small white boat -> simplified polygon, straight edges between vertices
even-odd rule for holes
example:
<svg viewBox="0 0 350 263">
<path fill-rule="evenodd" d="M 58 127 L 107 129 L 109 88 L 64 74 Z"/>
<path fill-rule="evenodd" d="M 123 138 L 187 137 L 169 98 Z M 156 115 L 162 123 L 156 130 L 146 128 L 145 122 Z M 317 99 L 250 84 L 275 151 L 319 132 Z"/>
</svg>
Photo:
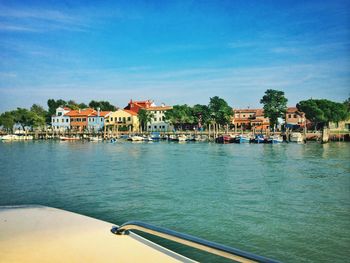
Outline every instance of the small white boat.
<svg viewBox="0 0 350 263">
<path fill-rule="evenodd" d="M 0 262 L 19 262 L 23 263 L 34 262 L 48 262 L 52 263 L 67 262 L 87 262 L 91 263 L 104 262 L 121 262 L 125 263 L 134 262 L 196 262 L 189 258 L 167 249 L 132 232 L 129 230 L 136 230 L 170 240 L 240 262 L 278 262 L 273 260 L 234 248 L 168 229 L 136 221 L 131 221 L 119 226 L 103 221 L 75 213 L 49 207 L 33 205 L 27 206 L 6 206 L 0 207 Z"/>
<path fill-rule="evenodd" d="M 89 140 L 93 142 L 99 142 L 103 140 L 101 137 L 90 137 Z"/>
<path fill-rule="evenodd" d="M 268 140 L 268 142 L 274 144 L 283 143 L 283 138 L 281 136 L 277 135 L 272 135 L 274 136 L 270 136 Z"/>
<path fill-rule="evenodd" d="M 11 134 L 13 135 L 9 135 L 1 136 L 0 138 L 1 140 L 10 141 L 27 140 L 33 140 L 33 136 L 29 135 L 21 135 Z"/>
<path fill-rule="evenodd" d="M 293 142 L 302 143 L 303 141 L 303 135 L 301 133 L 297 132 L 294 132 L 290 134 L 290 141 Z"/>
<path fill-rule="evenodd" d="M 181 142 L 187 141 L 187 139 L 188 139 L 186 135 L 181 135 L 177 136 L 178 141 Z"/>
<path fill-rule="evenodd" d="M 194 137 L 194 141 L 201 142 L 203 142 L 207 140 L 207 137 L 199 135 L 198 135 Z"/>
<path fill-rule="evenodd" d="M 129 139 L 129 140 L 134 141 L 144 141 L 144 138 L 142 136 L 138 136 L 134 135 L 136 136 L 131 136 Z"/>
<path fill-rule="evenodd" d="M 5 135 L 1 137 L 1 140 L 19 140 L 18 137 L 20 136 L 16 135 Z"/>
<path fill-rule="evenodd" d="M 72 137 L 60 136 L 60 140 L 63 141 L 76 141 L 81 139 L 77 137 Z"/>
<path fill-rule="evenodd" d="M 148 142 L 152 142 L 154 140 L 150 137 L 152 136 L 145 136 L 144 135 L 143 140 Z"/>
</svg>

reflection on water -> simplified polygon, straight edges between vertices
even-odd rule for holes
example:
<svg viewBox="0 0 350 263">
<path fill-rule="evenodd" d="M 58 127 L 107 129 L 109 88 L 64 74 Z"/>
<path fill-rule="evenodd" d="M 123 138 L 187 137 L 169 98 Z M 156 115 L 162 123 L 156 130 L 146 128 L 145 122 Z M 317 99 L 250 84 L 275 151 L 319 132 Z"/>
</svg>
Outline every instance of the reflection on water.
<svg viewBox="0 0 350 263">
<path fill-rule="evenodd" d="M 222 145 L 202 143 L 119 143 L 45 142 L 17 142 L 8 144 L 0 142 L 0 205 L 33 203 L 53 206 L 88 215 L 119 224 L 131 220 L 140 220 L 192 234 L 287 262 L 343 262 L 347 260 L 350 249 L 350 143 L 313 144 L 249 145 Z M 186 248 L 165 242 L 170 247 L 202 261 L 218 261 Z"/>
</svg>

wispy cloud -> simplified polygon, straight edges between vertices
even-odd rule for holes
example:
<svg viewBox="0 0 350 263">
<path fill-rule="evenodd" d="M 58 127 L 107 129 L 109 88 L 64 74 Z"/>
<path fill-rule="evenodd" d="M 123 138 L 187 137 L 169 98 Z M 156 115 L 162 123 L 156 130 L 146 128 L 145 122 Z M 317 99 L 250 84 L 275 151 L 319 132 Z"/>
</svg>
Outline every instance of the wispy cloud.
<svg viewBox="0 0 350 263">
<path fill-rule="evenodd" d="M 211 68 L 192 68 L 179 70 L 161 71 L 155 68 L 139 67 L 135 72 L 132 66 L 128 69 L 115 68 L 107 69 L 81 69 L 73 71 L 61 71 L 45 75 L 45 81 L 39 80 L 39 84 L 16 88 L 16 83 L 12 86 L 0 87 L 0 91 L 7 96 L 22 96 L 29 93 L 44 98 L 53 97 L 57 98 L 63 94 L 68 98 L 73 98 L 86 102 L 97 97 L 110 100 L 119 105 L 123 105 L 129 98 L 151 97 L 156 100 L 171 104 L 186 103 L 190 104 L 199 103 L 207 103 L 209 97 L 219 95 L 226 99 L 234 107 L 244 107 L 248 105 L 255 107 L 259 106 L 259 101 L 265 90 L 271 88 L 285 91 L 291 106 L 302 99 L 319 96 L 342 101 L 348 94 L 348 87 L 350 83 L 349 70 L 349 62 L 345 60 L 341 61 L 336 61 L 325 61 L 313 64 L 294 64 L 271 66 L 249 67 Z"/>
<path fill-rule="evenodd" d="M 30 32 L 43 32 L 55 30 L 83 31 L 87 30 L 88 24 L 87 26 L 86 20 L 79 16 L 66 13 L 58 10 L 26 8 L 12 8 L 5 6 L 0 6 L 0 31 L 15 31 Z"/>
</svg>

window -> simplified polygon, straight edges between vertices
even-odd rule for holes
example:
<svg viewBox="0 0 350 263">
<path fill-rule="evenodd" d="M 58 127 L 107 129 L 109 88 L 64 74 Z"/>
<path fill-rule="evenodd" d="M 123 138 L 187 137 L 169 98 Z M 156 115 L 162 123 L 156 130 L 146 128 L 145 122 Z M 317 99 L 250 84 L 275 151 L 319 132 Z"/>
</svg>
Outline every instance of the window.
<svg viewBox="0 0 350 263">
<path fill-rule="evenodd" d="M 126 122 L 126 117 L 123 117 L 123 122 Z"/>
<path fill-rule="evenodd" d="M 127 120 L 130 121 L 131 121 L 131 117 L 128 117 Z"/>
<path fill-rule="evenodd" d="M 157 121 L 157 118 L 154 118 L 154 121 Z"/>
<path fill-rule="evenodd" d="M 163 115 L 162 120 L 163 121 L 165 121 L 165 117 Z"/>
<path fill-rule="evenodd" d="M 242 116 L 245 117 L 245 115 Z"/>
<path fill-rule="evenodd" d="M 82 118 L 82 121 L 85 122 L 86 120 L 86 118 Z"/>
<path fill-rule="evenodd" d="M 165 129 L 165 126 L 162 126 L 163 129 Z"/>
<path fill-rule="evenodd" d="M 148 126 L 149 129 L 151 129 L 151 126 Z"/>
<path fill-rule="evenodd" d="M 154 126 L 154 129 L 157 129 L 157 126 Z"/>
<path fill-rule="evenodd" d="M 100 118 L 102 123 L 103 119 L 103 118 Z"/>
<path fill-rule="evenodd" d="M 297 116 L 298 115 L 294 114 L 294 118 L 297 118 Z"/>
<path fill-rule="evenodd" d="M 288 118 L 292 118 L 292 115 L 290 114 L 289 113 Z"/>
<path fill-rule="evenodd" d="M 121 119 L 123 118 L 119 117 L 119 121 L 123 120 Z"/>
<path fill-rule="evenodd" d="M 69 120 L 67 118 L 66 120 L 67 124 Z"/>
<path fill-rule="evenodd" d="M 58 116 L 62 116 L 62 112 L 58 112 L 57 115 Z"/>
<path fill-rule="evenodd" d="M 62 124 L 64 121 L 64 119 L 61 119 Z"/>
</svg>

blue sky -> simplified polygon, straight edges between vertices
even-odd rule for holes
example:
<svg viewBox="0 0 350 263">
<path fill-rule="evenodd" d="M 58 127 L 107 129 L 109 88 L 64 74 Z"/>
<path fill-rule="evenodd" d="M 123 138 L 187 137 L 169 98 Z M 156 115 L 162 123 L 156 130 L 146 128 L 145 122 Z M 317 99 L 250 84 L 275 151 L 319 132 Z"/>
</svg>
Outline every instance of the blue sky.
<svg viewBox="0 0 350 263">
<path fill-rule="evenodd" d="M 208 103 L 210 97 L 217 95 L 225 99 L 232 107 L 260 107 L 259 101 L 267 88 L 283 90 L 289 100 L 289 105 L 295 105 L 298 101 L 312 97 L 343 101 L 350 95 L 350 1 L 155 1 L 0 1 L 0 112 L 18 107 L 30 107 L 34 102 L 45 106 L 48 98 L 74 99 L 79 102 L 88 102 L 93 99 L 108 100 L 121 108 L 131 99 L 153 99 L 158 104 Z"/>
</svg>

